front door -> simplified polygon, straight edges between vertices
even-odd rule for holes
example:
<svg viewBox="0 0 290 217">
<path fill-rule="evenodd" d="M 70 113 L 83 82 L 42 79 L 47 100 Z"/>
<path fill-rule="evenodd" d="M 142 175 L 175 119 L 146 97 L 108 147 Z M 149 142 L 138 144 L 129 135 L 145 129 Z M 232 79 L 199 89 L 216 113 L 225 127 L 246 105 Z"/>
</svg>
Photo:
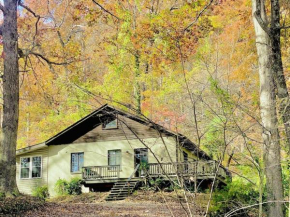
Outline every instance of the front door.
<svg viewBox="0 0 290 217">
<path fill-rule="evenodd" d="M 140 148 L 138 149 L 134 149 L 134 167 L 135 169 L 138 164 L 140 165 L 138 170 L 136 171 L 135 176 L 135 177 L 139 177 L 144 174 L 144 168 L 145 170 L 148 163 L 148 149 L 146 148 Z"/>
</svg>

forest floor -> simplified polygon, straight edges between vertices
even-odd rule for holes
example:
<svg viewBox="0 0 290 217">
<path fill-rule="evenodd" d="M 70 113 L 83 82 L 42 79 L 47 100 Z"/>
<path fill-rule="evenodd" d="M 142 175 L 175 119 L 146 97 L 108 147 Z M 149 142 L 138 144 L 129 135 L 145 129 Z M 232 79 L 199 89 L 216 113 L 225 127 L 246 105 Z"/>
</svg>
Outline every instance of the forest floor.
<svg viewBox="0 0 290 217">
<path fill-rule="evenodd" d="M 70 216 L 75 217 L 80 216 L 85 217 L 89 216 L 112 217 L 116 216 L 137 217 L 143 217 L 147 216 L 153 217 L 162 216 L 166 217 L 175 215 L 179 217 L 188 216 L 188 210 L 186 204 L 181 200 L 176 201 L 176 196 L 171 193 L 167 193 L 163 194 L 150 192 L 138 192 L 122 201 L 117 201 L 109 202 L 103 201 L 107 194 L 108 193 L 90 193 L 77 196 L 67 196 L 55 198 L 48 201 L 44 207 L 38 210 L 29 211 L 25 213 L 21 214 L 21 216 L 29 217 L 38 216 L 44 217 L 53 216 L 57 217 Z M 204 215 L 204 207 L 191 204 L 192 212 L 193 216 L 200 217 Z"/>
</svg>

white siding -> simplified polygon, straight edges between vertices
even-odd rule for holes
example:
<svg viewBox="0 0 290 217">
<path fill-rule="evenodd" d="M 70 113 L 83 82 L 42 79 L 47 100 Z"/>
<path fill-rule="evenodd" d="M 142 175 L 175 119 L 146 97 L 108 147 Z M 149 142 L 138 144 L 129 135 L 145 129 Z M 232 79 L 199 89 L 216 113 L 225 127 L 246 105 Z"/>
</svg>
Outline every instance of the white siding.
<svg viewBox="0 0 290 217">
<path fill-rule="evenodd" d="M 47 169 L 48 161 L 48 147 L 42 149 L 36 150 L 32 152 L 20 155 L 17 156 L 16 161 L 16 179 L 18 188 L 21 193 L 28 194 L 32 194 L 32 192 L 36 187 L 40 186 L 47 185 L 48 176 L 47 178 L 48 170 Z M 42 171 L 41 178 L 40 178 L 20 179 L 20 158 L 25 157 L 32 157 L 34 156 L 42 156 Z"/>
</svg>

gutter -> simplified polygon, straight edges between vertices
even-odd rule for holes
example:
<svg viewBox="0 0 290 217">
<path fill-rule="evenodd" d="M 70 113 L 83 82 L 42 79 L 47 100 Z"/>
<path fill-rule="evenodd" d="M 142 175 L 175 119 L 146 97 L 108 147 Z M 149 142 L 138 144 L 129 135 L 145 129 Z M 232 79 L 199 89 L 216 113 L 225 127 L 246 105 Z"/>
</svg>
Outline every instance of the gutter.
<svg viewBox="0 0 290 217">
<path fill-rule="evenodd" d="M 47 147 L 46 142 L 42 142 L 44 143 L 40 143 L 36 145 L 30 146 L 20 149 L 16 150 L 16 156 L 27 153 L 28 152 L 29 152 L 40 149 L 46 147 Z"/>
</svg>

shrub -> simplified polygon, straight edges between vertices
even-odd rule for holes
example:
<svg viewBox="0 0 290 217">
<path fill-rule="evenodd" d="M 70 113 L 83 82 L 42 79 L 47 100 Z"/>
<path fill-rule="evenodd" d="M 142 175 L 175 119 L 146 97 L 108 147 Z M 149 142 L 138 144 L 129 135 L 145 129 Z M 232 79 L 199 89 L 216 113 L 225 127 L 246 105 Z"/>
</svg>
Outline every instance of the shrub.
<svg viewBox="0 0 290 217">
<path fill-rule="evenodd" d="M 213 199 L 211 209 L 211 216 L 220 216 L 232 210 L 243 207 L 247 205 L 254 204 L 258 203 L 259 194 L 258 192 L 251 183 L 246 183 L 238 179 L 237 179 L 223 187 L 222 189 L 216 190 L 213 195 Z M 239 216 L 243 217 L 248 216 L 252 216 L 252 214 L 258 212 L 258 205 L 249 209 L 243 209 L 236 213 L 235 212 L 235 216 Z"/>
<path fill-rule="evenodd" d="M 4 215 L 7 216 L 16 215 L 26 211 L 31 210 L 37 209 L 43 207 L 44 203 L 44 201 L 34 197 L 28 196 L 18 196 L 20 197 L 10 198 L 6 198 L 1 200 L 0 203 L 0 216 Z"/>
<path fill-rule="evenodd" d="M 55 192 L 56 190 L 57 194 L 62 195 L 66 195 L 67 193 L 66 189 L 67 189 L 68 182 L 66 180 L 62 179 L 58 179 L 55 185 Z"/>
<path fill-rule="evenodd" d="M 58 194 L 61 195 L 77 195 L 81 194 L 81 188 L 82 180 L 78 178 L 74 178 L 69 181 L 69 182 L 63 179 L 59 179 L 56 183 L 55 189 Z"/>
<path fill-rule="evenodd" d="M 40 186 L 34 189 L 32 193 L 32 195 L 36 197 L 44 200 L 49 197 L 48 187 L 46 185 L 44 186 Z"/>
<path fill-rule="evenodd" d="M 0 201 L 4 199 L 5 197 L 5 193 L 1 192 L 0 193 Z"/>
<path fill-rule="evenodd" d="M 68 183 L 67 188 L 67 193 L 70 195 L 78 195 L 82 193 L 81 190 L 81 188 L 82 180 L 78 178 L 74 178 Z"/>
<path fill-rule="evenodd" d="M 146 187 L 142 189 L 151 190 L 157 191 L 168 188 L 170 186 L 170 182 L 167 180 L 162 179 L 164 178 L 158 178 L 154 179 L 149 179 L 147 183 L 147 186 L 144 186 Z"/>
</svg>

